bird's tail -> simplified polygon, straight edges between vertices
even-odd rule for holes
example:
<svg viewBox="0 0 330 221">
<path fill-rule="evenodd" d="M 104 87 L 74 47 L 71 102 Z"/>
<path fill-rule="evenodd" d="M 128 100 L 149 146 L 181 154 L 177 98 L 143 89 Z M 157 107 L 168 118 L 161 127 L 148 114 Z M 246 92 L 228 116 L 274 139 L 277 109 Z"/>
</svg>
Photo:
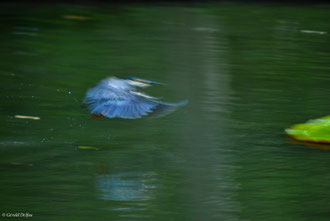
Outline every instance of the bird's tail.
<svg viewBox="0 0 330 221">
<path fill-rule="evenodd" d="M 161 117 L 166 115 L 174 111 L 178 108 L 187 104 L 188 104 L 188 100 L 183 100 L 183 101 L 176 103 L 172 103 L 158 102 L 158 103 L 153 111 L 148 116 L 148 117 L 155 118 Z"/>
</svg>

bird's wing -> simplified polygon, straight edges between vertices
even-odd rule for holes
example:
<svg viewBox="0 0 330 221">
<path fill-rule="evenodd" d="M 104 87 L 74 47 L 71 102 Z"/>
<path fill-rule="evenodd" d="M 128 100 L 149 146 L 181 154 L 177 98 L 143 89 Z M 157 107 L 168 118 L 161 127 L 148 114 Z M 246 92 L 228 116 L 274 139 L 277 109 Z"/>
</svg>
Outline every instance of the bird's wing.
<svg viewBox="0 0 330 221">
<path fill-rule="evenodd" d="M 174 111 L 179 107 L 185 105 L 188 101 L 184 101 L 179 103 L 165 103 L 147 99 L 142 97 L 135 96 L 125 100 L 110 100 L 112 99 L 104 100 L 106 99 L 97 100 L 88 104 L 90 110 L 92 114 L 97 115 L 102 115 L 109 118 L 114 118 L 116 117 L 133 119 L 148 115 L 150 117 L 161 117 L 170 113 Z"/>
<path fill-rule="evenodd" d="M 119 117 L 120 118 L 139 118 L 142 116 L 146 115 L 154 109 L 157 104 L 158 103 L 139 94 L 131 93 L 134 91 L 120 90 L 115 89 L 117 88 L 109 87 L 105 85 L 100 84 L 95 87 L 91 89 L 87 92 L 86 97 L 84 101 L 84 105 L 88 107 L 91 113 L 95 115 L 102 115 L 111 118 Z"/>
<path fill-rule="evenodd" d="M 139 118 L 147 114 L 152 111 L 156 104 L 152 101 L 145 99 L 140 99 L 136 97 L 131 97 L 133 98 L 122 100 L 97 100 L 97 101 L 90 104 L 89 107 L 92 114 L 101 115 L 111 118 L 119 117 L 120 118 L 129 118 L 133 119 L 135 118 Z"/>
</svg>

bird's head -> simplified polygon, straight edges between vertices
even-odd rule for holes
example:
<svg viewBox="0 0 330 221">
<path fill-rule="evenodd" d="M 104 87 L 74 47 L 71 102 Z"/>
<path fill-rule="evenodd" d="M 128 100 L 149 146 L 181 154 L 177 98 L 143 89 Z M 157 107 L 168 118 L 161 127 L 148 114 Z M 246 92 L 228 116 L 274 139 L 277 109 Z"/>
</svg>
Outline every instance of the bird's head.
<svg viewBox="0 0 330 221">
<path fill-rule="evenodd" d="M 131 77 L 127 78 L 128 83 L 134 86 L 143 87 L 145 87 L 153 85 L 153 84 L 158 85 L 164 85 L 164 84 L 152 81 L 139 78 L 135 77 Z"/>
</svg>

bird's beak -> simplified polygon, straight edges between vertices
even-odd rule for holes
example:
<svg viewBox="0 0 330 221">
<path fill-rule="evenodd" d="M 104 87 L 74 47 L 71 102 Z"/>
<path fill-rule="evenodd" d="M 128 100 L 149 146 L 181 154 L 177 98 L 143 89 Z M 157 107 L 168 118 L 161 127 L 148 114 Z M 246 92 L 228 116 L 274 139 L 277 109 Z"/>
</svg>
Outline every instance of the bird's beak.
<svg viewBox="0 0 330 221">
<path fill-rule="evenodd" d="M 138 81 L 142 82 L 141 83 L 147 84 L 151 85 L 149 84 L 162 85 L 166 85 L 164 84 L 153 81 L 146 80 L 142 79 L 138 79 Z"/>
<path fill-rule="evenodd" d="M 165 85 L 165 84 L 152 81 L 151 80 L 149 84 L 161 85 Z"/>
</svg>

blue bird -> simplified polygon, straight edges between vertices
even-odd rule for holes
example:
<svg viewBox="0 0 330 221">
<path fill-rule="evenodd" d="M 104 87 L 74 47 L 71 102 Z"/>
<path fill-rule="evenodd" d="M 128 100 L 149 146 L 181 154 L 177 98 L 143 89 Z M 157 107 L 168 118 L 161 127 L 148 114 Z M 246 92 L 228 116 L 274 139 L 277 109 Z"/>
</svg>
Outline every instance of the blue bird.
<svg viewBox="0 0 330 221">
<path fill-rule="evenodd" d="M 93 88 L 89 89 L 84 100 L 83 104 L 88 107 L 92 115 L 103 116 L 110 118 L 125 118 L 132 119 L 141 118 L 142 116 L 161 117 L 173 111 L 178 107 L 187 104 L 187 99 L 178 103 L 167 103 L 159 101 L 158 98 L 152 97 L 136 90 L 136 87 L 146 87 L 155 84 L 161 85 L 163 84 L 152 81 L 146 80 L 140 78 L 132 77 L 125 79 L 121 79 L 114 77 L 110 77 L 103 80 Z"/>
</svg>

